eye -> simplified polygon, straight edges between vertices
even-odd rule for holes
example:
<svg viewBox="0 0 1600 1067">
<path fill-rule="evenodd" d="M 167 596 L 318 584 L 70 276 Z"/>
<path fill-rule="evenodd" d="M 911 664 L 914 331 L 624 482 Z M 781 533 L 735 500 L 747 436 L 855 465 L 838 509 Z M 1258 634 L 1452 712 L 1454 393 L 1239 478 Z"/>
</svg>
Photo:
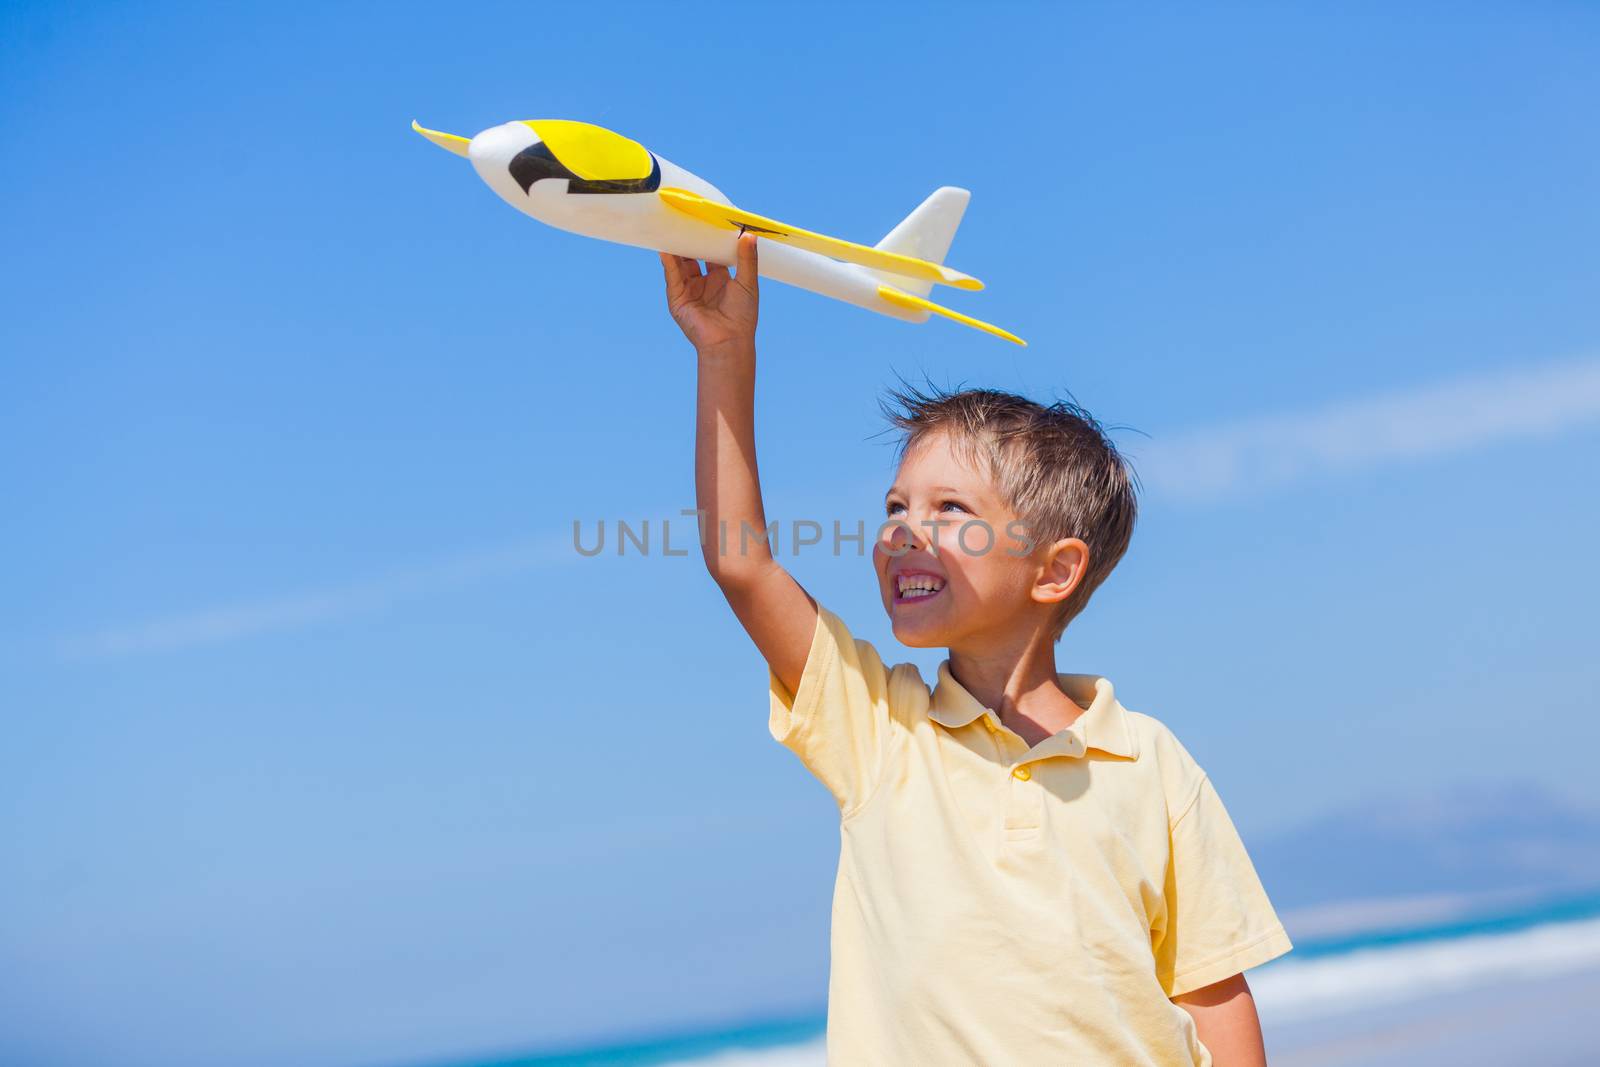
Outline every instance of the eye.
<svg viewBox="0 0 1600 1067">
<path fill-rule="evenodd" d="M 888 502 L 886 505 L 886 515 L 892 516 L 899 510 L 904 510 L 904 505 L 898 502 Z"/>
<path fill-rule="evenodd" d="M 965 506 L 954 500 L 946 500 L 941 503 L 941 510 L 948 508 L 954 508 L 961 512 L 965 513 L 969 510 Z"/>
</svg>

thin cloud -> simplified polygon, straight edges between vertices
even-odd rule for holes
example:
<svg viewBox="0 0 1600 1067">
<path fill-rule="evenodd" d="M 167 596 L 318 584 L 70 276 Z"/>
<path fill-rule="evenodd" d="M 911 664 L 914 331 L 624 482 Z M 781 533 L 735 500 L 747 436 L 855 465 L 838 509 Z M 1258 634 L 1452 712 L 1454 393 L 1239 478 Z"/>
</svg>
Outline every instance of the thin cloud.
<svg viewBox="0 0 1600 1067">
<path fill-rule="evenodd" d="M 1205 498 L 1297 481 L 1315 475 L 1468 450 L 1498 440 L 1552 433 L 1600 418 L 1600 359 L 1588 358 L 1393 392 L 1297 414 L 1280 414 L 1190 432 L 1152 443 L 1134 458 L 1142 483 L 1159 493 L 1191 498 Z M 385 609 L 395 604 L 578 558 L 569 537 L 455 556 L 423 567 L 366 581 L 188 613 L 68 639 L 57 646 L 66 659 L 89 660 L 172 651 L 319 624 Z"/>
<path fill-rule="evenodd" d="M 575 557 L 570 541 L 550 541 L 517 545 L 459 555 L 418 568 L 389 574 L 372 580 L 182 614 L 69 639 L 58 646 L 62 657 L 73 660 L 98 659 L 170 651 L 201 645 L 216 644 L 270 632 L 290 630 L 384 609 L 398 602 L 443 593 L 495 577 L 505 577 Z"/>
<path fill-rule="evenodd" d="M 1600 359 L 1585 358 L 1391 392 L 1299 413 L 1276 414 L 1218 427 L 1205 428 L 1151 443 L 1135 461 L 1142 482 L 1159 493 L 1188 497 L 1208 497 L 1290 483 L 1327 472 L 1339 472 L 1471 450 L 1493 442 L 1558 432 L 1600 418 Z"/>
</svg>

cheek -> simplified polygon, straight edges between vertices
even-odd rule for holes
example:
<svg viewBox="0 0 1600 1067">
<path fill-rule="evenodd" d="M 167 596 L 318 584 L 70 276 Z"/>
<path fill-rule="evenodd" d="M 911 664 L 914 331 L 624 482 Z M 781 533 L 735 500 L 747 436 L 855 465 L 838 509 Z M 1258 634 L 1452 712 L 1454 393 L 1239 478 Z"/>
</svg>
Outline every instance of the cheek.
<svg viewBox="0 0 1600 1067">
<path fill-rule="evenodd" d="M 880 587 L 880 591 L 886 602 L 893 599 L 892 591 L 889 586 L 887 571 L 889 566 L 893 561 L 893 557 L 881 550 L 881 546 L 876 546 L 872 553 L 872 566 L 875 579 Z"/>
<path fill-rule="evenodd" d="M 993 552 L 979 556 L 962 555 L 948 560 L 946 568 L 953 585 L 984 600 L 999 603 L 1026 597 L 1030 583 L 1024 568 L 1017 567 L 1014 561 L 998 558 Z"/>
</svg>

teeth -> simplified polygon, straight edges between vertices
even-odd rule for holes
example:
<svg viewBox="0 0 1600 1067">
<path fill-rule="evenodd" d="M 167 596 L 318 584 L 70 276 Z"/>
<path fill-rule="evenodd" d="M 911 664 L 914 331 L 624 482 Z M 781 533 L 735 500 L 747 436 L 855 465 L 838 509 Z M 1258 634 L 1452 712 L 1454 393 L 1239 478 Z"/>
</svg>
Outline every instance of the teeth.
<svg viewBox="0 0 1600 1067">
<path fill-rule="evenodd" d="M 933 595 L 943 587 L 943 580 L 930 575 L 902 575 L 897 578 L 898 590 L 903 600 Z"/>
</svg>

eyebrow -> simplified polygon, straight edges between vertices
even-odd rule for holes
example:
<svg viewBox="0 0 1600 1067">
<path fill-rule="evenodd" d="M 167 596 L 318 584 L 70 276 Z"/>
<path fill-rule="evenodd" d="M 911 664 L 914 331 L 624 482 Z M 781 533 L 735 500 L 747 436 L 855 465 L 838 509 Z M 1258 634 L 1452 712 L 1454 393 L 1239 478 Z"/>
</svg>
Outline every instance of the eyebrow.
<svg viewBox="0 0 1600 1067">
<path fill-rule="evenodd" d="M 934 486 L 929 488 L 934 492 L 950 493 L 956 495 L 967 496 L 971 495 L 967 490 L 946 486 Z M 885 494 L 885 499 L 899 492 L 903 492 L 899 486 L 895 485 L 890 487 Z"/>
</svg>

